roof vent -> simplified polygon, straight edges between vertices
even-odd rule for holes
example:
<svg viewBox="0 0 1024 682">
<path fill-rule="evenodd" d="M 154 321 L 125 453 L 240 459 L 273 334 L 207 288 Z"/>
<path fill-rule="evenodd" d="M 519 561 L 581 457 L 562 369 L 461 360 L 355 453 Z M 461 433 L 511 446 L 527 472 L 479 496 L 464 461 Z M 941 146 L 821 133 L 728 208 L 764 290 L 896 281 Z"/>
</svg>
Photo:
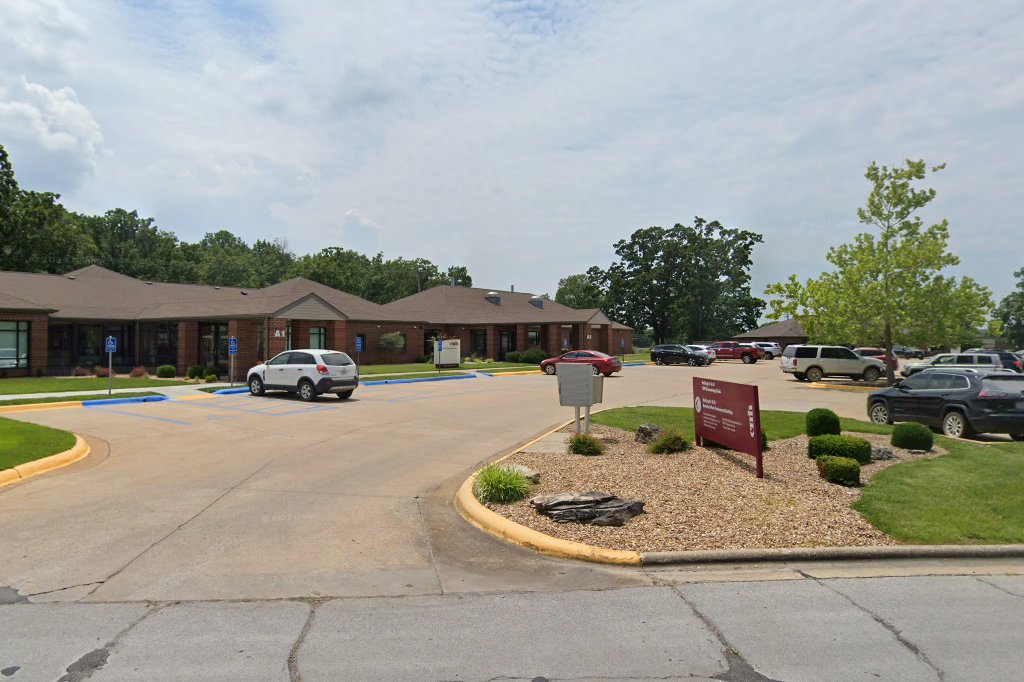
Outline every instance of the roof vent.
<svg viewBox="0 0 1024 682">
<path fill-rule="evenodd" d="M 146 281 L 147 286 L 148 285 L 152 285 L 154 283 L 151 281 Z"/>
<path fill-rule="evenodd" d="M 76 279 L 77 278 L 73 275 L 66 275 L 67 279 L 72 280 Z"/>
<path fill-rule="evenodd" d="M 535 295 L 530 298 L 529 303 L 534 306 L 543 310 L 544 300 L 540 295 Z"/>
<path fill-rule="evenodd" d="M 214 286 L 213 288 L 217 290 L 221 289 L 221 287 L 219 286 Z"/>
<path fill-rule="evenodd" d="M 246 291 L 240 291 L 240 294 L 243 295 L 248 295 L 248 292 Z"/>
<path fill-rule="evenodd" d="M 485 299 L 489 302 L 495 305 L 501 305 L 501 299 L 497 292 L 491 291 L 486 294 Z"/>
</svg>

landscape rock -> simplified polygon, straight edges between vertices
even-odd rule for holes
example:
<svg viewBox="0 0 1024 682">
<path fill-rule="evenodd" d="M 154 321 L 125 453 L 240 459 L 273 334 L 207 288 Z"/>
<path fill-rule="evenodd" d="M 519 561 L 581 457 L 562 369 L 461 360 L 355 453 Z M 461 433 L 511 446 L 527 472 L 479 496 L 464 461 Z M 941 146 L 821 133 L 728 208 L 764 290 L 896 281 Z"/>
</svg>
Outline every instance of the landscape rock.
<svg viewBox="0 0 1024 682">
<path fill-rule="evenodd" d="M 538 496 L 530 500 L 530 504 L 540 513 L 559 523 L 573 522 L 606 526 L 621 526 L 632 517 L 644 512 L 644 501 L 624 500 L 606 493 L 590 491 L 581 493 L 573 492 Z"/>
<path fill-rule="evenodd" d="M 536 484 L 540 483 L 540 472 L 521 464 L 502 464 L 501 467 L 506 470 L 513 471 L 522 475 L 532 483 Z"/>
<path fill-rule="evenodd" d="M 635 441 L 640 443 L 647 444 L 655 440 L 662 430 L 657 425 L 648 423 L 649 424 L 643 424 L 638 427 L 635 437 Z"/>
<path fill-rule="evenodd" d="M 871 460 L 875 461 L 884 460 L 888 460 L 899 459 L 894 453 L 891 448 L 876 444 L 871 444 Z"/>
</svg>

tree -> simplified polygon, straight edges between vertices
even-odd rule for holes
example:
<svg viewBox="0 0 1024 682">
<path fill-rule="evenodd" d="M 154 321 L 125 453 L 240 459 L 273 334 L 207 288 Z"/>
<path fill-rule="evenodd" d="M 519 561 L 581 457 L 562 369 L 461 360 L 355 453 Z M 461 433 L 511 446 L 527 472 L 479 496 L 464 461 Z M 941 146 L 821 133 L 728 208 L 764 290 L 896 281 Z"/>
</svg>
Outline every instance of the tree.
<svg viewBox="0 0 1024 682">
<path fill-rule="evenodd" d="M 1011 342 L 1014 348 L 1024 348 L 1024 267 L 1015 272 L 1014 276 L 1018 278 L 1016 289 L 1001 300 L 994 314 L 1002 324 L 1002 335 Z"/>
<path fill-rule="evenodd" d="M 719 222 L 696 217 L 693 226 L 678 224 L 669 229 L 655 226 L 634 231 L 629 240 L 621 240 L 614 245 L 619 260 L 604 271 L 593 267 L 586 274 L 591 280 L 602 284 L 607 309 L 616 319 L 636 328 L 651 328 L 655 343 L 681 337 L 693 341 L 727 338 L 755 326 L 765 302 L 750 295 L 750 270 L 753 246 L 764 241 L 762 235 L 749 231 L 723 227 Z"/>
<path fill-rule="evenodd" d="M 451 266 L 447 269 L 446 276 L 449 283 L 455 286 L 468 287 L 472 287 L 472 279 L 466 266 Z"/>
<path fill-rule="evenodd" d="M 556 302 L 574 308 L 583 309 L 597 308 L 602 310 L 605 306 L 604 298 L 599 276 L 595 282 L 588 274 L 577 274 L 568 276 L 559 281 L 555 298 Z"/>
<path fill-rule="evenodd" d="M 933 200 L 935 189 L 915 189 L 914 183 L 925 178 L 928 170 L 923 160 L 907 160 L 904 167 L 879 166 L 872 162 L 864 175 L 872 187 L 865 206 L 856 210 L 860 222 L 878 230 L 855 235 L 853 242 L 830 248 L 826 257 L 835 269 L 801 284 L 795 276 L 767 287 L 766 294 L 773 296 L 771 320 L 786 316 L 797 318 L 805 327 L 812 341 L 872 345 L 880 342 L 889 353 L 895 341 L 918 345 L 953 345 L 982 325 L 992 306 L 990 292 L 969 278 L 942 277 L 941 270 L 960 261 L 948 249 L 949 228 L 946 219 L 925 228 L 917 212 Z M 895 379 L 891 366 L 886 369 L 890 383 Z M 931 173 L 940 171 L 944 165 L 933 167 Z"/>
</svg>

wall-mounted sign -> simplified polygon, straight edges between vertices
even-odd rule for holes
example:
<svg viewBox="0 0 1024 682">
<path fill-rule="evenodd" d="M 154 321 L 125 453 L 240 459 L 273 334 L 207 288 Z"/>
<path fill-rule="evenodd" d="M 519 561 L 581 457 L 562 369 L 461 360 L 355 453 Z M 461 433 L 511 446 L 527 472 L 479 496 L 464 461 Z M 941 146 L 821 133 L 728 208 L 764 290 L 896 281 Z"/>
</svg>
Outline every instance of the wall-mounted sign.
<svg viewBox="0 0 1024 682">
<path fill-rule="evenodd" d="M 757 386 L 693 377 L 693 391 L 695 430 L 696 439 L 699 445 L 705 439 L 755 457 L 757 478 L 763 478 L 763 459 L 761 445 L 761 429 Z"/>
</svg>

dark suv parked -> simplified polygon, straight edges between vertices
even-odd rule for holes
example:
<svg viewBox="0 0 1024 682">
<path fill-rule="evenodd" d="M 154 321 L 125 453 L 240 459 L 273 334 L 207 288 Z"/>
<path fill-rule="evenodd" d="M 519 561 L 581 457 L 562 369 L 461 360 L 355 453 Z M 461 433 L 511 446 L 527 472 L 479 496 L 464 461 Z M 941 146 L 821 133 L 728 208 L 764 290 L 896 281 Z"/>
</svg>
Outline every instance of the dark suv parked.
<svg viewBox="0 0 1024 682">
<path fill-rule="evenodd" d="M 683 345 L 675 344 L 663 344 L 654 346 L 651 350 L 651 358 L 654 363 L 659 365 L 678 364 L 687 364 L 691 366 L 699 366 L 710 364 L 710 359 L 707 353 L 702 353 L 698 351 L 692 350 Z"/>
<path fill-rule="evenodd" d="M 1003 370 L 941 369 L 927 369 L 897 383 L 890 387 L 870 393 L 867 402 L 867 410 L 872 423 L 883 424 L 904 421 L 913 421 L 941 429 L 944 435 L 957 438 L 976 432 L 989 433 L 1008 433 L 1015 441 L 1024 441 L 1024 376 Z"/>
</svg>

